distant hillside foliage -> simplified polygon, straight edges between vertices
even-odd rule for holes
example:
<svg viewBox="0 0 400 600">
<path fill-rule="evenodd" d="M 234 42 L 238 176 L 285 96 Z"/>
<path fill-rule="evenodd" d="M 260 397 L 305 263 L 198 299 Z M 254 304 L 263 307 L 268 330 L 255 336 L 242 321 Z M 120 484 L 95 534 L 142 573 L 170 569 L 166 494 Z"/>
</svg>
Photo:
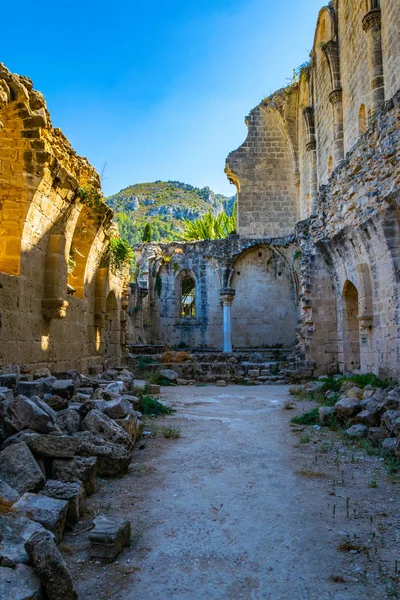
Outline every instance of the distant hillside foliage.
<svg viewBox="0 0 400 600">
<path fill-rule="evenodd" d="M 175 181 L 157 181 L 153 183 L 135 184 L 106 199 L 107 205 L 115 211 L 115 219 L 119 227 L 121 237 L 125 239 L 133 246 L 142 242 L 146 224 L 151 223 L 151 241 L 168 241 L 179 240 L 187 221 L 193 221 L 210 212 L 216 216 L 225 213 L 230 217 L 232 214 L 236 196 L 230 198 L 215 193 L 207 187 L 200 189 L 187 184 Z"/>
</svg>

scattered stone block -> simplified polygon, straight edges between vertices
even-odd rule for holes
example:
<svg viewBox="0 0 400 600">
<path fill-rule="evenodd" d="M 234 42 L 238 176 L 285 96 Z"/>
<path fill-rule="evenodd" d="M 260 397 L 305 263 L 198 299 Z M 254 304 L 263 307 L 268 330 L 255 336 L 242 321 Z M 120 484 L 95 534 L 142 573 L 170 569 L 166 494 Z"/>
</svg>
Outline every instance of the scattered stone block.
<svg viewBox="0 0 400 600">
<path fill-rule="evenodd" d="M 43 588 L 39 577 L 34 569 L 26 565 L 17 565 L 15 569 L 4 567 L 0 567 L 0 598 L 6 600 L 43 600 Z"/>
<path fill-rule="evenodd" d="M 116 419 L 115 422 L 126 431 L 129 437 L 131 442 L 130 447 L 132 447 L 138 438 L 140 434 L 140 428 L 142 424 L 142 414 L 138 412 L 132 410 L 125 418 L 121 419 Z"/>
<path fill-rule="evenodd" d="M 25 543 L 34 533 L 46 531 L 41 524 L 27 517 L 23 517 L 13 514 L 11 515 L 2 515 L 0 518 L 0 536 L 1 540 L 0 549 L 0 566 L 7 567 L 15 567 L 18 563 L 28 564 L 29 558 L 25 550 Z"/>
<path fill-rule="evenodd" d="M 368 438 L 375 444 L 377 444 L 387 438 L 387 433 L 383 428 L 379 427 L 370 427 L 368 433 Z"/>
<path fill-rule="evenodd" d="M 42 378 L 35 380 L 43 384 L 43 389 L 44 395 L 52 393 L 51 392 L 51 391 L 53 384 L 56 379 L 54 376 L 50 376 L 50 377 Z"/>
<path fill-rule="evenodd" d="M 105 389 L 105 391 L 112 393 L 119 394 L 126 390 L 125 383 L 122 381 L 112 381 L 114 382 L 108 384 Z"/>
<path fill-rule="evenodd" d="M 77 523 L 83 510 L 85 497 L 85 491 L 82 482 L 63 482 L 56 480 L 48 480 L 43 488 L 39 493 L 56 499 L 68 501 L 67 522 L 72 525 Z"/>
<path fill-rule="evenodd" d="M 32 398 L 32 396 L 43 396 L 44 392 L 43 383 L 35 381 L 20 381 L 17 385 L 17 393 L 28 398 Z"/>
<path fill-rule="evenodd" d="M 19 493 L 32 492 L 38 491 L 44 486 L 45 480 L 44 476 L 27 444 L 23 442 L 9 446 L 0 452 L 0 478 Z"/>
<path fill-rule="evenodd" d="M 147 382 L 148 381 L 135 379 L 133 382 L 133 388 L 140 390 L 144 391 L 147 385 Z"/>
<path fill-rule="evenodd" d="M 78 600 L 78 595 L 69 570 L 62 556 L 52 538 L 48 532 L 41 532 L 33 535 L 26 543 L 25 547 L 33 565 L 35 567 L 44 587 L 49 600 Z"/>
<path fill-rule="evenodd" d="M 346 396 L 349 398 L 357 399 L 358 400 L 362 400 L 364 396 L 364 391 L 361 389 L 355 386 L 351 388 L 346 392 Z"/>
<path fill-rule="evenodd" d="M 129 543 L 131 535 L 131 527 L 129 521 L 119 518 L 100 516 L 93 520 L 95 526 L 88 536 L 91 543 L 91 557 L 107 562 L 113 562 L 125 546 Z"/>
<path fill-rule="evenodd" d="M 166 379 L 172 382 L 174 382 L 178 379 L 179 375 L 177 372 L 172 369 L 163 369 L 161 370 L 160 371 L 160 377 L 164 379 Z"/>
<path fill-rule="evenodd" d="M 225 387 L 227 386 L 227 382 L 224 380 L 217 380 L 216 382 L 216 386 L 219 387 Z"/>
<path fill-rule="evenodd" d="M 364 438 L 368 436 L 368 427 L 365 425 L 359 424 L 351 426 L 348 430 L 347 428 L 346 432 L 345 432 L 347 436 L 351 438 L 356 439 Z"/>
<path fill-rule="evenodd" d="M 47 395 L 46 397 L 45 395 L 45 400 L 48 406 L 57 412 L 64 410 L 68 408 L 68 400 L 59 396 L 55 395 Z"/>
<path fill-rule="evenodd" d="M 298 385 L 291 385 L 289 389 L 289 393 L 296 396 L 302 394 L 304 390 L 304 386 Z"/>
<path fill-rule="evenodd" d="M 0 394 L 7 402 L 7 403 L 11 401 L 14 397 L 13 391 L 10 389 L 6 387 L 0 387 Z"/>
<path fill-rule="evenodd" d="M 148 389 L 149 393 L 155 395 L 159 395 L 161 392 L 161 386 L 157 384 L 148 384 Z"/>
<path fill-rule="evenodd" d="M 132 409 L 129 401 L 120 397 L 119 399 L 115 399 L 104 403 L 103 413 L 112 419 L 123 419 L 129 414 Z"/>
<path fill-rule="evenodd" d="M 92 375 L 102 375 L 103 371 L 103 366 L 101 365 L 93 365 L 89 367 L 89 374 Z"/>
<path fill-rule="evenodd" d="M 140 400 L 137 396 L 131 395 L 126 395 L 122 396 L 122 399 L 129 401 L 131 405 L 135 411 L 139 411 L 140 409 L 141 404 Z"/>
<path fill-rule="evenodd" d="M 97 457 L 86 457 L 76 456 L 72 459 L 68 460 L 57 459 L 53 461 L 52 470 L 52 478 L 64 482 L 82 482 L 86 493 L 88 496 L 94 493 L 96 486 L 96 482 L 98 466 L 97 465 L 98 461 Z"/>
<path fill-rule="evenodd" d="M 10 486 L 4 481 L 0 479 L 0 500 L 7 503 L 11 503 L 11 504 L 17 501 L 20 495 L 15 489 Z"/>
<path fill-rule="evenodd" d="M 75 455 L 78 445 L 78 441 L 71 436 L 65 435 L 38 435 L 33 437 L 28 443 L 29 448 L 33 453 L 43 457 L 60 458 L 71 458 Z"/>
<path fill-rule="evenodd" d="M 34 380 L 36 380 L 51 377 L 51 372 L 47 367 L 43 367 L 41 368 L 40 368 L 35 371 L 33 376 Z"/>
<path fill-rule="evenodd" d="M 357 399 L 353 398 L 342 397 L 335 405 L 335 411 L 338 417 L 345 419 L 349 419 L 353 417 L 361 411 L 361 405 Z"/>
<path fill-rule="evenodd" d="M 400 435 L 400 410 L 387 410 L 382 416 L 381 420 L 381 424 L 389 433 L 389 434 L 397 436 Z"/>
<path fill-rule="evenodd" d="M 132 453 L 123 447 L 106 441 L 100 436 L 88 431 L 83 431 L 73 435 L 79 441 L 77 453 L 83 456 L 97 456 L 98 460 L 98 474 L 103 477 L 117 477 L 123 475 L 127 470 L 132 460 Z"/>
<path fill-rule="evenodd" d="M 369 427 L 375 427 L 379 425 L 379 419 L 377 415 L 372 413 L 367 410 L 362 410 L 361 412 L 357 414 L 354 418 L 352 422 L 355 424 L 361 424 L 366 425 Z"/>
<path fill-rule="evenodd" d="M 79 431 L 81 418 L 78 412 L 74 410 L 70 409 L 66 409 L 61 411 L 57 414 L 56 421 L 56 425 L 61 432 L 66 434 L 70 436 Z"/>
<path fill-rule="evenodd" d="M 16 391 L 19 377 L 17 373 L 9 373 L 5 374 L 0 374 L 0 387 L 5 387 L 14 391 Z"/>
<path fill-rule="evenodd" d="M 20 431 L 28 428 L 42 433 L 48 433 L 54 429 L 54 423 L 48 413 L 38 406 L 32 399 L 22 395 L 17 395 L 8 405 L 7 410 L 7 414 L 10 420 L 11 425 L 15 430 Z"/>
<path fill-rule="evenodd" d="M 48 497 L 48 496 L 29 493 L 24 493 L 13 507 L 17 513 L 28 517 L 39 523 L 44 527 L 54 533 L 56 543 L 60 542 L 64 532 L 68 507 L 68 501 Z"/>
<path fill-rule="evenodd" d="M 52 395 L 57 395 L 68 400 L 70 400 L 74 394 L 75 388 L 74 381 L 71 379 L 61 380 L 63 379 L 58 379 L 52 384 L 51 391 Z"/>
<path fill-rule="evenodd" d="M 82 429 L 89 431 L 97 435 L 99 435 L 105 440 L 114 444 L 125 446 L 129 446 L 130 441 L 128 435 L 124 429 L 123 429 L 111 419 L 98 410 L 92 410 L 85 418 L 82 422 Z"/>
<path fill-rule="evenodd" d="M 335 413 L 335 408 L 333 407 L 321 406 L 323 407 L 319 407 L 318 411 L 319 417 L 319 422 L 321 426 L 329 426 L 332 422 L 332 418 L 334 417 Z"/>
<path fill-rule="evenodd" d="M 382 443 L 382 449 L 389 452 L 393 452 L 394 453 L 396 448 L 397 440 L 396 438 L 386 438 Z"/>
</svg>

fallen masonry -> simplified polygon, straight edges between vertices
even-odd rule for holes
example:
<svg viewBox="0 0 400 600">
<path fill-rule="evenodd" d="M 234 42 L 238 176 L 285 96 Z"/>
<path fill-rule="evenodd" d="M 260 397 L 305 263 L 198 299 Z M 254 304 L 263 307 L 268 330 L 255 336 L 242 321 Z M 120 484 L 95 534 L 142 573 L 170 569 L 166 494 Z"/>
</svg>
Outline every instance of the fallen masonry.
<svg viewBox="0 0 400 600">
<path fill-rule="evenodd" d="M 97 477 L 120 477 L 125 474 L 132 460 L 132 450 L 141 433 L 143 416 L 138 410 L 147 385 L 136 386 L 133 373 L 121 367 L 90 376 L 74 373 L 74 377 L 46 386 L 36 380 L 25 382 L 18 372 L 11 377 L 2 375 L 3 388 L 1 394 L 0 435 L 0 582 L 1 598 L 14 598 L 6 591 L 15 585 L 16 598 L 42 598 L 42 586 L 49 600 L 78 598 L 69 572 L 57 547 L 67 530 L 77 525 L 85 508 L 85 498 L 95 492 Z M 93 553 L 103 560 L 112 562 L 130 540 L 130 523 L 110 516 L 95 519 L 91 540 Z M 52 381 L 54 376 L 47 370 L 37 373 Z M 17 587 L 15 576 L 21 572 Z"/>
</svg>

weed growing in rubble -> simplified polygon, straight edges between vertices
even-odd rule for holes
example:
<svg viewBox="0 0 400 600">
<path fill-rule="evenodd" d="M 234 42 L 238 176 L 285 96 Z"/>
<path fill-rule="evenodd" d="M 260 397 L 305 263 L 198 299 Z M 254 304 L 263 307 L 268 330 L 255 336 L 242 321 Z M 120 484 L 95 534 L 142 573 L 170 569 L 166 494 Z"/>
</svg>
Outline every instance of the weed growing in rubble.
<svg viewBox="0 0 400 600">
<path fill-rule="evenodd" d="M 311 439 L 308 433 L 303 433 L 300 437 L 300 443 L 303 444 L 308 444 L 311 440 Z"/>
<path fill-rule="evenodd" d="M 300 425 L 313 425 L 318 424 L 319 420 L 319 417 L 318 408 L 316 408 L 312 410 L 299 416 L 293 417 L 291 420 L 292 423 Z"/>
<path fill-rule="evenodd" d="M 168 415 L 174 413 L 174 409 L 163 404 L 155 397 L 150 395 L 144 394 L 141 399 L 141 410 L 142 414 L 147 415 L 155 415 L 153 416 L 162 415 Z"/>
<path fill-rule="evenodd" d="M 165 438 L 170 439 L 177 439 L 181 436 L 181 432 L 179 428 L 174 427 L 164 426 L 161 430 Z"/>
</svg>

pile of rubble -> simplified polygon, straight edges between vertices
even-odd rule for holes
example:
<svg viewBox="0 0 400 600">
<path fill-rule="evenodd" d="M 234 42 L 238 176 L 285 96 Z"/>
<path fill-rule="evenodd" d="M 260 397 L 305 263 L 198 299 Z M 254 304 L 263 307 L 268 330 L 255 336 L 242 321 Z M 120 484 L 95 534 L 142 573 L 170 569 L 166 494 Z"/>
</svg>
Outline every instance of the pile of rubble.
<svg viewBox="0 0 400 600">
<path fill-rule="evenodd" d="M 122 476 L 127 470 L 132 460 L 132 449 L 141 432 L 140 393 L 146 382 L 135 381 L 132 373 L 125 369 L 115 369 L 96 376 L 84 376 L 75 371 L 52 373 L 47 368 L 36 370 L 35 375 L 20 375 L 17 371 L 0 375 L 0 598 L 27 600 L 46 597 L 50 600 L 71 600 L 78 597 L 69 572 L 57 547 L 63 536 L 65 528 L 74 526 L 82 513 L 86 497 L 95 491 L 97 475 L 104 477 Z M 94 556 L 108 559 L 115 556 L 130 539 L 130 523 L 119 523 L 116 519 L 96 519 L 92 535 Z"/>
<path fill-rule="evenodd" d="M 362 389 L 356 386 L 350 381 L 345 380 L 341 386 L 338 399 L 338 393 L 332 391 L 324 393 L 328 404 L 332 403 L 332 400 L 338 400 L 331 406 L 319 406 L 319 421 L 322 426 L 331 425 L 333 419 L 337 419 L 340 424 L 345 427 L 345 432 L 348 437 L 354 439 L 366 438 L 376 446 L 380 445 L 384 451 L 395 453 L 400 459 L 400 386 L 394 386 L 386 388 L 374 388 L 371 384 Z M 293 395 L 297 395 L 309 392 L 317 392 L 325 385 L 324 380 L 303 386 L 293 386 L 289 389 Z"/>
</svg>

